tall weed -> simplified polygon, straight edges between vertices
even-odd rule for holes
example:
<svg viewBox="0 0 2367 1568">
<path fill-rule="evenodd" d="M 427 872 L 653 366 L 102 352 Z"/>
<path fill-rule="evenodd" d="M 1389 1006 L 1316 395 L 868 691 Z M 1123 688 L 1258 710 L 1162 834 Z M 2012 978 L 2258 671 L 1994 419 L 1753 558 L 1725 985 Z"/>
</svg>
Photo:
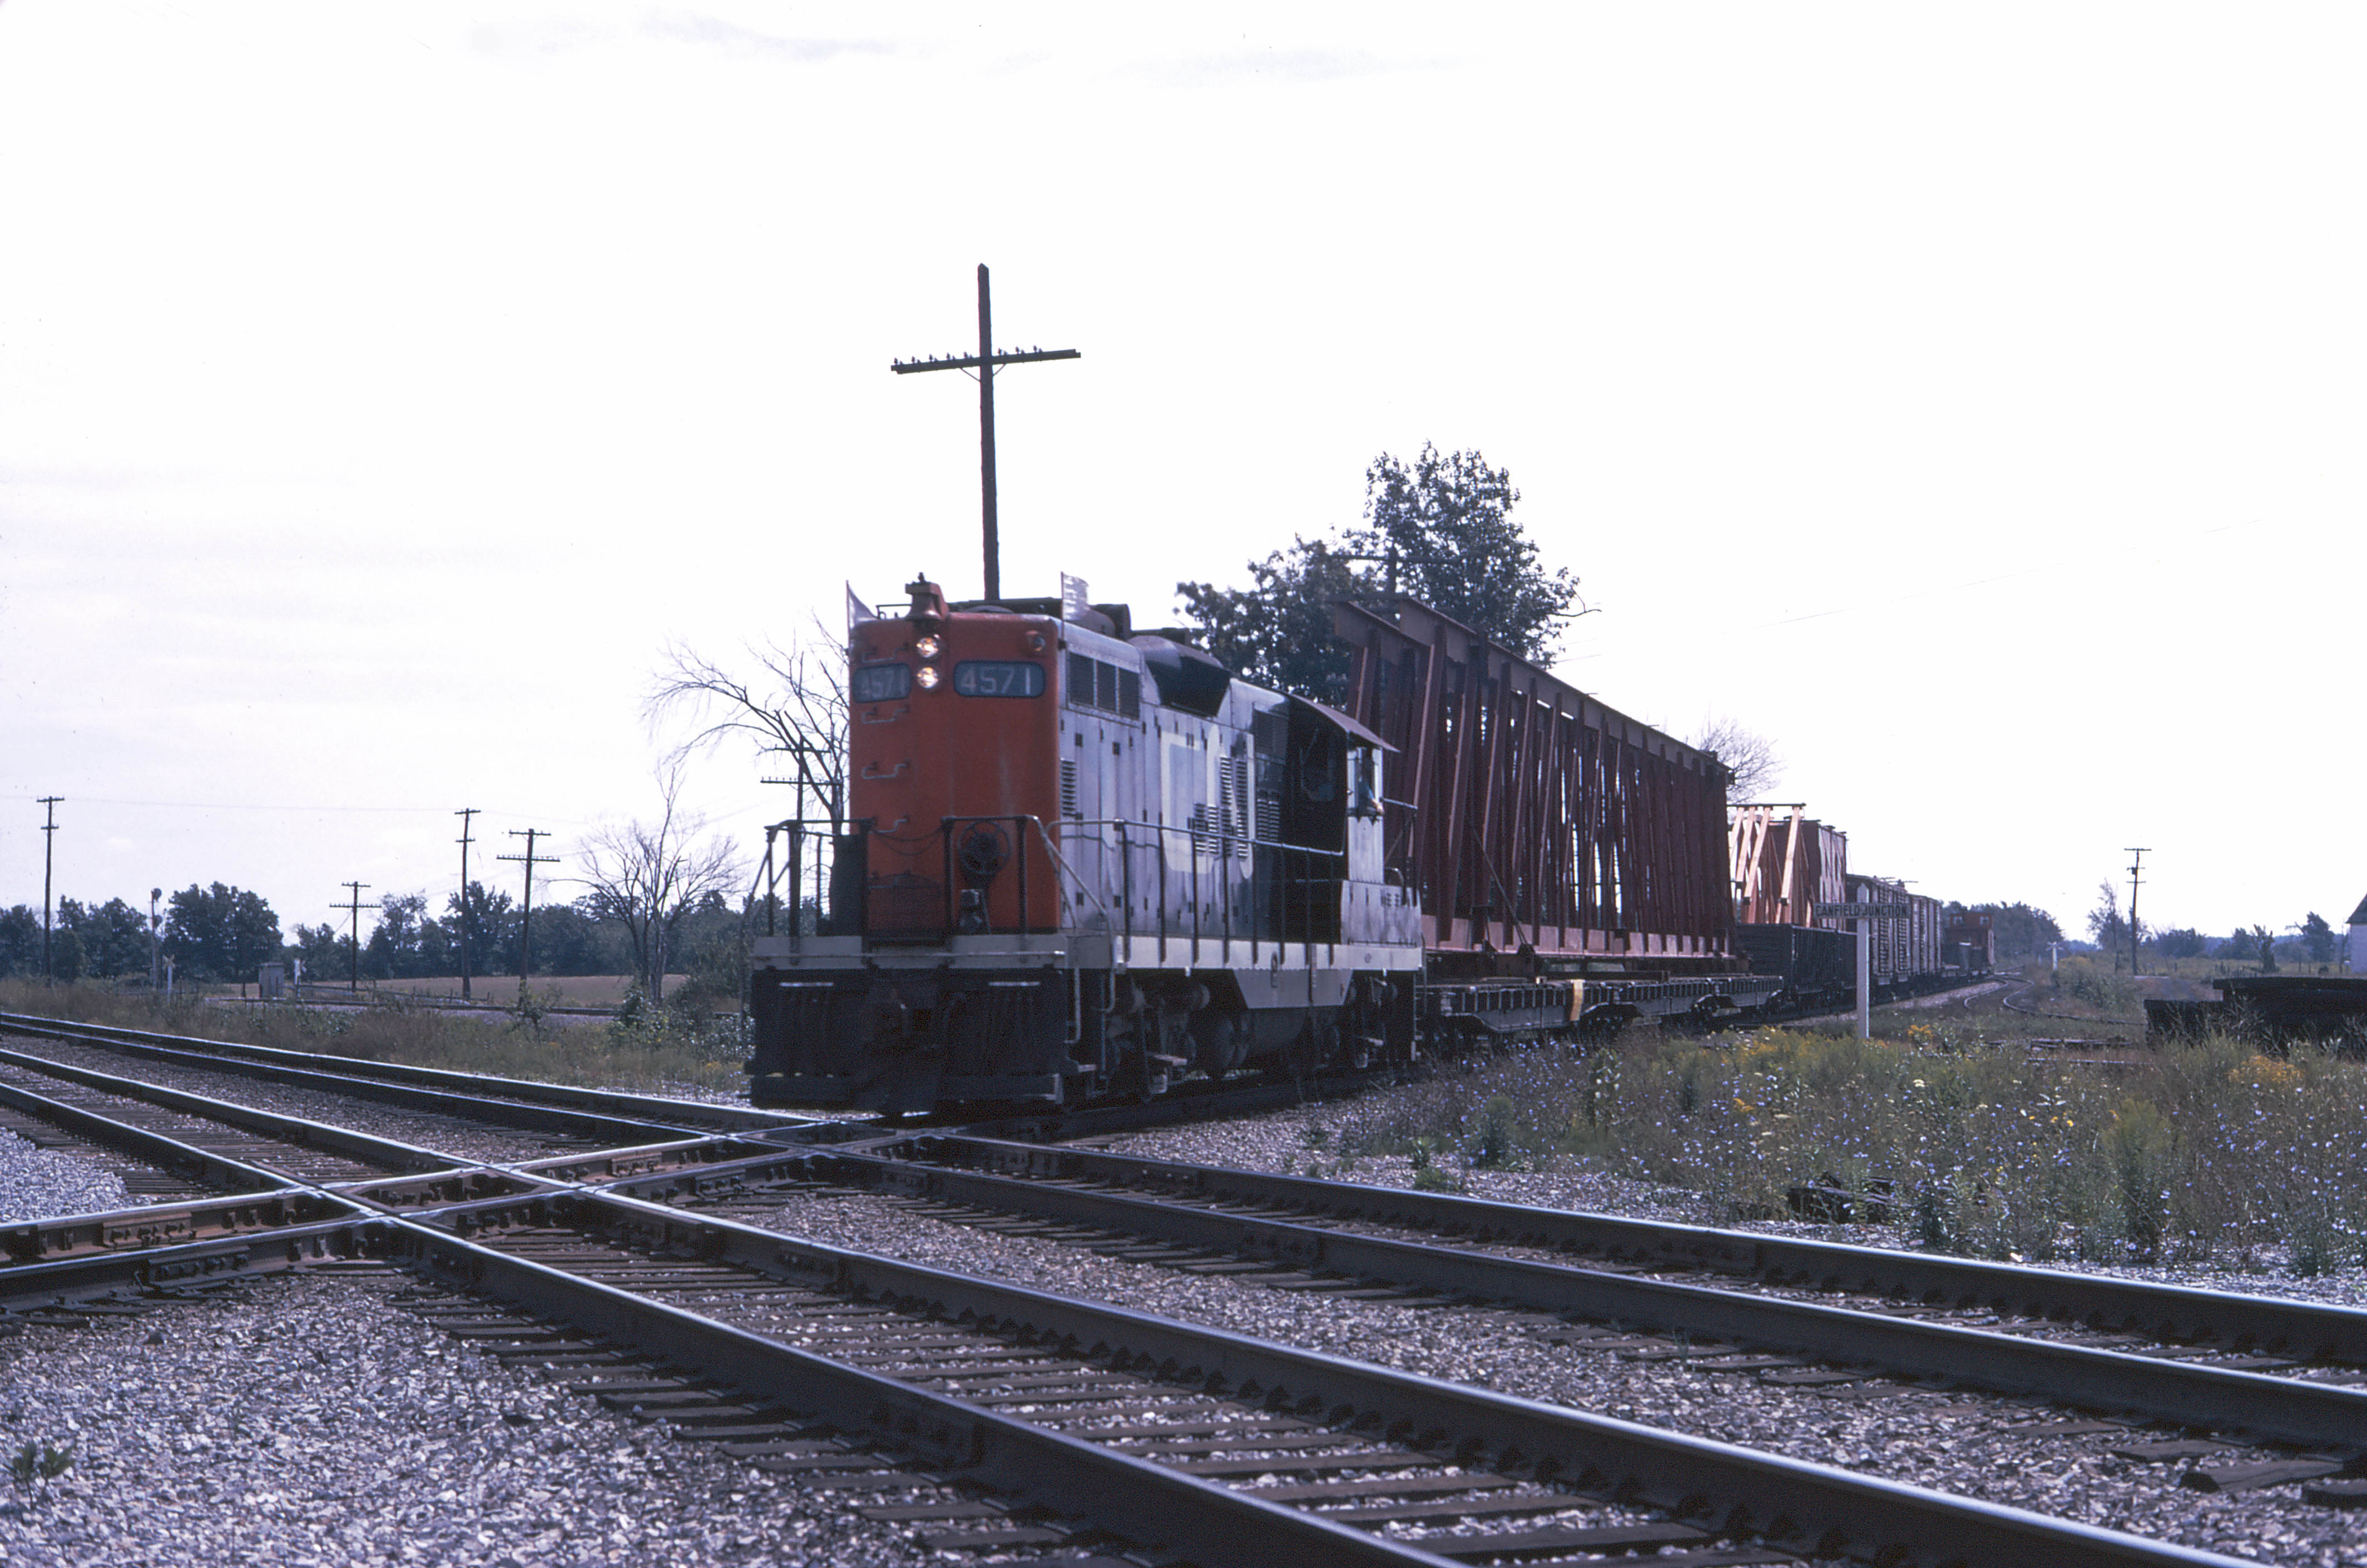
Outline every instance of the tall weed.
<svg viewBox="0 0 2367 1568">
<path fill-rule="evenodd" d="M 1722 1042 L 1647 1034 L 1583 1052 L 1545 1049 L 1512 1055 L 1348 1112 L 1333 1134 L 1343 1155 L 1450 1150 L 1474 1169 L 1572 1162 L 1704 1192 L 1738 1218 L 1787 1215 L 1791 1190 L 1803 1185 L 1890 1196 L 1910 1236 L 1931 1248 L 2002 1258 L 2248 1261 L 2261 1247 L 2284 1247 L 2299 1269 L 2350 1266 L 2367 1251 L 2367 1066 L 2319 1054 L 2272 1059 L 2221 1036 L 2112 1066 L 2026 1058 L 2022 1052 L 1950 1041 L 1932 1030 L 1898 1043 L 1772 1028 Z"/>
</svg>

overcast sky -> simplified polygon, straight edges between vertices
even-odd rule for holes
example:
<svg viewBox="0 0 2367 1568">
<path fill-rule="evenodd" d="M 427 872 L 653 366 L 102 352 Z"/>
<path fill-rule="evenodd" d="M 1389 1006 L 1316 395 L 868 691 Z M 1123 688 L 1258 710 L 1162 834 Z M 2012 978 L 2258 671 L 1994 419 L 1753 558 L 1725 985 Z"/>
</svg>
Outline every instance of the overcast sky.
<svg viewBox="0 0 2367 1568">
<path fill-rule="evenodd" d="M 1083 359 L 1010 370 L 998 386 L 1005 592 L 1051 594 L 1063 570 L 1162 623 L 1180 576 L 1239 582 L 1248 558 L 1355 522 L 1374 455 L 1475 446 L 1513 474 L 1526 527 L 1598 608 L 1564 639 L 1565 679 L 1681 736 L 1725 715 L 1772 737 L 1787 762 L 1777 795 L 1850 831 L 1852 863 L 1945 897 L 2033 901 L 2072 927 L 2146 844 L 2147 920 L 2207 929 L 2346 916 L 2367 890 L 2360 631 L 2366 13 L 2331 6 L 1603 5 L 1557 7 L 265 6 L 0 4 L 0 905 L 41 897 L 40 795 L 60 795 L 57 892 L 91 900 L 219 880 L 261 890 L 289 927 L 326 919 L 348 878 L 442 902 L 457 876 L 456 807 L 504 852 L 507 829 L 548 828 L 564 855 L 595 822 L 654 807 L 644 695 L 669 638 L 728 660 L 928 571 L 958 596 L 979 592 L 975 391 L 959 376 L 891 377 L 889 360 L 974 343 L 974 266 L 991 264 L 1002 343 L 1081 348 Z M 745 843 L 787 807 L 747 751 L 721 750 L 692 775 L 698 804 Z"/>
</svg>

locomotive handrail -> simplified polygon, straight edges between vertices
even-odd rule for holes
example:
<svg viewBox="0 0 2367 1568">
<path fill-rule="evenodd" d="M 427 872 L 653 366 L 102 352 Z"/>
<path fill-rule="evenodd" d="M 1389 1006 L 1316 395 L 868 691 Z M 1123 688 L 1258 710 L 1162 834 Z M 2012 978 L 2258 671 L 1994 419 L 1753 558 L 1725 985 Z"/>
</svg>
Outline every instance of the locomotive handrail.
<svg viewBox="0 0 2367 1568">
<path fill-rule="evenodd" d="M 1328 879 L 1289 870 L 1288 856 L 1322 857 L 1344 863 L 1350 852 L 1293 844 L 1201 827 L 1124 818 L 1063 818 L 1062 836 L 1082 829 L 1116 829 L 1116 845 L 1098 837 L 1096 841 L 1118 852 L 1123 918 L 1113 933 L 1123 937 L 1130 950 L 1134 942 L 1132 859 L 1136 845 L 1129 841 L 1138 831 L 1156 839 L 1145 847 L 1159 855 L 1161 905 L 1156 933 L 1161 961 L 1164 963 L 1170 932 L 1166 899 L 1168 878 L 1165 839 L 1172 834 L 1190 834 L 1196 842 L 1214 841 L 1217 847 L 1210 858 L 1229 862 L 1237 845 L 1273 852 L 1286 858 L 1278 872 L 1285 886 L 1305 893 Z M 1290 944 L 1289 899 L 1285 897 L 1272 938 L 1263 935 L 1253 919 L 1249 934 L 1252 963 L 1257 961 L 1257 948 L 1270 941 L 1278 948 Z M 1318 936 L 1312 898 L 1306 900 L 1305 928 L 1296 940 L 1308 951 L 1310 964 L 1314 946 L 1337 947 L 1339 935 Z M 1208 852 L 1195 848 L 1193 862 L 1194 892 L 1191 938 L 1195 947 L 1203 938 L 1198 885 L 1199 860 Z M 1225 942 L 1233 942 L 1233 904 L 1229 892 L 1225 901 Z"/>
<path fill-rule="evenodd" d="M 1229 846 L 1236 844 L 1342 859 L 1350 852 L 1345 850 L 1331 850 L 1258 839 L 1252 835 L 1229 833 L 1185 825 L 1156 823 L 1127 818 L 1082 819 L 1064 818 L 1064 833 L 1068 828 L 1115 827 L 1134 829 L 1151 829 L 1162 834 L 1189 834 L 1201 839 L 1220 840 Z"/>
</svg>

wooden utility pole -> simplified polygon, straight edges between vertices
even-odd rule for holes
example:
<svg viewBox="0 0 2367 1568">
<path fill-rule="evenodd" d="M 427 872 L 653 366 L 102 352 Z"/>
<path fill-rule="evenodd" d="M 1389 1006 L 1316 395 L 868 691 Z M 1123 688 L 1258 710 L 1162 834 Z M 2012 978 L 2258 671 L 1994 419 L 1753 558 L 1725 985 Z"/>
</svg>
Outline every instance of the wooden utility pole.
<svg viewBox="0 0 2367 1568">
<path fill-rule="evenodd" d="M 40 797 L 38 803 L 45 807 L 44 886 L 43 936 L 43 976 L 45 987 L 52 983 L 51 951 L 51 872 L 54 834 L 57 829 L 54 819 L 54 806 L 62 802 L 63 797 Z"/>
<path fill-rule="evenodd" d="M 468 873 L 469 850 L 471 842 L 470 830 L 473 816 L 479 814 L 480 808 L 461 808 L 453 813 L 463 817 L 463 834 L 458 841 L 460 848 L 460 966 L 461 992 L 464 1001 L 471 997 L 470 953 L 474 923 Z"/>
<path fill-rule="evenodd" d="M 549 836 L 545 830 L 531 828 L 527 829 L 510 829 L 510 836 L 524 838 L 527 841 L 524 854 L 496 856 L 498 860 L 523 863 L 525 870 L 525 902 L 522 916 L 519 987 L 522 1000 L 527 994 L 527 977 L 531 970 L 530 952 L 531 890 L 534 866 L 538 863 L 557 863 L 557 857 L 539 857 L 535 852 L 538 838 Z"/>
<path fill-rule="evenodd" d="M 1078 350 L 996 352 L 992 346 L 988 266 L 982 263 L 977 267 L 979 344 L 976 355 L 891 361 L 891 371 L 899 375 L 956 368 L 974 372 L 980 387 L 980 403 L 984 586 L 984 598 L 989 602 L 1000 601 L 999 529 L 993 402 L 993 372 L 1004 365 L 1082 357 Z"/>
<path fill-rule="evenodd" d="M 357 894 L 369 885 L 352 880 L 344 885 L 349 889 L 349 904 L 338 907 L 349 909 L 351 919 L 351 947 L 349 973 L 349 990 L 357 994 L 358 989 L 358 911 L 361 905 Z"/>
<path fill-rule="evenodd" d="M 2131 947 L 2131 975 L 2134 979 L 2139 973 L 2139 928 L 2137 920 L 2137 908 L 2142 854 L 2147 852 L 2147 847 L 2132 847 L 2129 851 L 2135 858 L 2130 868 L 2132 893 L 2129 918 Z"/>
</svg>

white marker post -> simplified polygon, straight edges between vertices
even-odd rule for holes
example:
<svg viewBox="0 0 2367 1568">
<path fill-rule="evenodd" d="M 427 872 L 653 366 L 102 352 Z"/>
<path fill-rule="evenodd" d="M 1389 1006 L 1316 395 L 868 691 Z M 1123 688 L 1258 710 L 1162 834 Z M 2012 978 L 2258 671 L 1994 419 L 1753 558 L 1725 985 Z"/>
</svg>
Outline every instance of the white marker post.
<svg viewBox="0 0 2367 1568">
<path fill-rule="evenodd" d="M 1902 903 L 1821 903 L 1814 906 L 1815 918 L 1848 919 L 1856 923 L 1856 1036 L 1861 1039 L 1871 1039 L 1871 922 L 1877 919 L 1904 919 L 1909 915 L 1909 906 Z"/>
</svg>

